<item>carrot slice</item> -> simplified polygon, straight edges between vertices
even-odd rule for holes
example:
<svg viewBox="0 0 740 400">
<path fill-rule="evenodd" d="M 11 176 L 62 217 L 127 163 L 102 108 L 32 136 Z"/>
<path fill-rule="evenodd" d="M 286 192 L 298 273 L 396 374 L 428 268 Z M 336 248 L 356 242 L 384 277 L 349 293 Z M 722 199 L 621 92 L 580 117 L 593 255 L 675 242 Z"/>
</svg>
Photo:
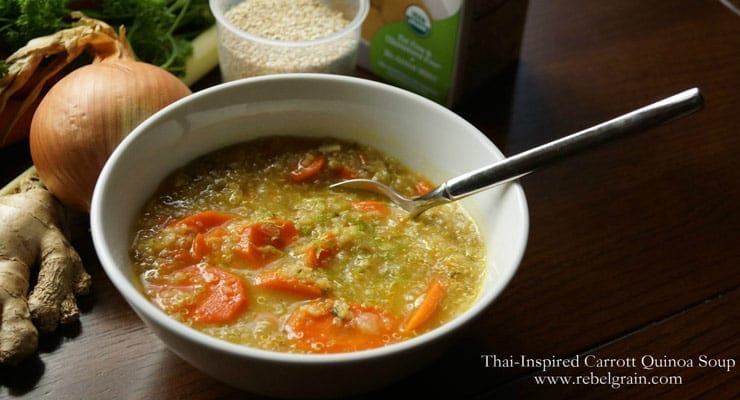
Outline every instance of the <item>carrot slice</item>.
<svg viewBox="0 0 740 400">
<path fill-rule="evenodd" d="M 304 182 L 316 178 L 319 173 L 322 169 L 327 159 L 323 155 L 311 153 L 301 159 L 296 166 L 290 173 L 289 178 L 292 182 Z"/>
<path fill-rule="evenodd" d="M 349 167 L 342 165 L 339 166 L 332 169 L 333 175 L 339 178 L 344 179 L 353 179 L 359 177 L 359 172 Z"/>
<path fill-rule="evenodd" d="M 434 187 L 428 181 L 422 180 L 416 183 L 414 187 L 415 191 L 417 195 L 423 195 L 429 193 Z"/>
<path fill-rule="evenodd" d="M 282 253 L 277 249 L 269 247 L 265 247 L 261 248 L 250 243 L 242 243 L 239 248 L 234 250 L 234 254 L 247 264 L 248 267 L 256 269 L 261 268 L 273 261 L 281 257 Z"/>
<path fill-rule="evenodd" d="M 248 305 L 248 298 L 247 287 L 244 281 L 238 276 L 213 266 L 190 265 L 152 281 L 145 281 L 145 289 L 154 302 L 167 313 L 172 314 L 181 313 L 185 318 L 194 322 L 206 324 L 218 324 L 232 322 Z"/>
<path fill-rule="evenodd" d="M 283 249 L 297 239 L 297 230 L 294 224 L 290 221 L 275 219 L 256 223 L 250 226 L 250 235 L 249 240 L 259 246 L 270 245 L 279 249 Z"/>
<path fill-rule="evenodd" d="M 329 233 L 310 246 L 304 255 L 304 264 L 310 268 L 318 268 L 324 265 L 326 262 L 337 254 L 339 250 L 334 239 L 334 234 Z"/>
<path fill-rule="evenodd" d="M 253 268 L 260 268 L 279 258 L 283 255 L 283 250 L 297 239 L 297 230 L 295 226 L 292 222 L 275 219 L 256 223 L 249 226 L 242 231 L 239 246 L 233 253 L 239 257 Z"/>
<path fill-rule="evenodd" d="M 189 253 L 193 260 L 201 260 L 210 252 L 210 248 L 206 240 L 206 235 L 202 233 L 197 233 L 191 244 L 190 252 Z"/>
<path fill-rule="evenodd" d="M 427 288 L 423 299 L 420 305 L 414 309 L 404 324 L 403 330 L 407 332 L 415 331 L 427 323 L 438 309 L 445 291 L 445 287 L 436 279 L 434 279 Z"/>
<path fill-rule="evenodd" d="M 203 233 L 212 228 L 222 225 L 235 217 L 235 215 L 211 210 L 190 215 L 173 223 L 176 224 L 182 224 L 197 232 Z"/>
<path fill-rule="evenodd" d="M 190 314 L 192 319 L 197 322 L 208 324 L 226 323 L 232 321 L 245 309 L 248 304 L 247 291 L 244 281 L 239 277 L 235 275 L 214 267 L 209 267 L 198 277 L 205 286 L 204 294 L 188 308 Z"/>
<path fill-rule="evenodd" d="M 294 339 L 298 348 L 311 353 L 333 353 L 348 352 L 380 347 L 391 342 L 393 334 L 398 331 L 400 324 L 399 319 L 392 314 L 379 308 L 366 305 L 348 303 L 331 299 L 317 299 L 300 306 L 293 311 L 286 322 L 286 328 Z"/>
<path fill-rule="evenodd" d="M 356 210 L 368 213 L 373 213 L 384 217 L 390 215 L 390 209 L 386 203 L 379 201 L 366 200 L 364 201 L 356 201 L 351 203 L 351 207 Z"/>
<path fill-rule="evenodd" d="M 320 297 L 323 293 L 321 288 L 316 283 L 302 280 L 273 272 L 269 272 L 260 276 L 256 286 L 261 288 L 292 293 L 307 297 Z"/>
</svg>

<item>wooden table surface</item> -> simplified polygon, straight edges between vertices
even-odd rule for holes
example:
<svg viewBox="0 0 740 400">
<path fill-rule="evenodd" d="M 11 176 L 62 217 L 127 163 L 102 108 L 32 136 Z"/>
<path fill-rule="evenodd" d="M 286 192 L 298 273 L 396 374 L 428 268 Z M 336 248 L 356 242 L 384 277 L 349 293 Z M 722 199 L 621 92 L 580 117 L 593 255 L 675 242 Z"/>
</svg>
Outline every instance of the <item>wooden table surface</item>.
<svg viewBox="0 0 740 400">
<path fill-rule="evenodd" d="M 718 0 L 545 1 L 531 0 L 529 8 L 520 62 L 455 110 L 481 130 L 508 155 L 577 131 L 686 88 L 700 86 L 706 99 L 705 109 L 692 116 L 589 152 L 522 179 L 529 206 L 531 225 L 528 247 L 518 273 L 498 301 L 438 361 L 405 380 L 361 398 L 384 398 L 392 393 L 408 398 L 615 398 L 740 399 L 740 217 L 740 15 Z M 260 397 L 231 389 L 188 365 L 172 353 L 144 326 L 112 286 L 100 266 L 88 237 L 75 243 L 94 279 L 92 293 L 79 301 L 82 313 L 79 323 L 42 337 L 39 354 L 16 368 L 0 368 L 0 398 L 69 399 L 256 399 Z M 0 177 L 6 182 L 31 164 L 26 142 L 0 150 Z M 503 360 L 566 360 L 578 356 L 579 366 L 546 369 L 504 365 Z"/>
</svg>

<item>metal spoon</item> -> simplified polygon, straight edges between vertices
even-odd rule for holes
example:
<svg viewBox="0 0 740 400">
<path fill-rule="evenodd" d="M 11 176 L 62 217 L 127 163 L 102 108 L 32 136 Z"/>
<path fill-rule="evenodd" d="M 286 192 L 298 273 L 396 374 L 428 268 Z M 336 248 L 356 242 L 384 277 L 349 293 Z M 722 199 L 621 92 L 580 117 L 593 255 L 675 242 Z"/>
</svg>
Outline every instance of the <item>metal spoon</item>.
<svg viewBox="0 0 740 400">
<path fill-rule="evenodd" d="M 413 198 L 408 198 L 399 194 L 391 188 L 377 181 L 368 179 L 351 179 L 332 184 L 330 188 L 347 188 L 371 191 L 386 196 L 393 202 L 405 210 L 413 217 L 432 207 L 458 200 L 492 187 L 496 185 L 514 180 L 530 173 L 539 168 L 621 136 L 646 130 L 670 121 L 690 114 L 702 108 L 703 98 L 698 88 L 692 88 L 595 126 L 531 149 L 492 164 L 445 181 L 427 194 Z"/>
</svg>

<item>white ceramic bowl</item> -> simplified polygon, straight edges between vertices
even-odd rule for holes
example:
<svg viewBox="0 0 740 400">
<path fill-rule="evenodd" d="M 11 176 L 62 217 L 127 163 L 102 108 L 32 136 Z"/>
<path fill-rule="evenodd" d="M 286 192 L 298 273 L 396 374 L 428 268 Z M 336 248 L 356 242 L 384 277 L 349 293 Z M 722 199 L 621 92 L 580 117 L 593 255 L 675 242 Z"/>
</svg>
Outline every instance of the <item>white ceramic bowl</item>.
<svg viewBox="0 0 740 400">
<path fill-rule="evenodd" d="M 305 355 L 270 352 L 224 342 L 194 330 L 170 318 L 146 299 L 135 286 L 129 258 L 133 222 L 144 203 L 164 178 L 177 168 L 199 156 L 225 146 L 264 135 L 283 134 L 339 137 L 370 145 L 398 158 L 412 168 L 439 182 L 502 158 L 502 154 L 482 133 L 450 110 L 410 92 L 373 81 L 343 76 L 316 74 L 283 74 L 233 81 L 198 92 L 167 107 L 138 126 L 113 153 L 99 177 L 91 206 L 91 225 L 94 244 L 103 268 L 115 286 L 141 318 L 173 352 L 202 371 L 233 386 L 257 393 L 280 397 L 326 398 L 368 391 L 401 379 L 438 356 L 454 336 L 492 303 L 513 276 L 523 255 L 528 234 L 528 213 L 524 193 L 518 184 L 510 183 L 465 199 L 464 204 L 480 225 L 488 249 L 488 271 L 481 293 L 472 308 L 444 326 L 415 338 L 381 348 L 351 353 L 323 355 Z"/>
</svg>

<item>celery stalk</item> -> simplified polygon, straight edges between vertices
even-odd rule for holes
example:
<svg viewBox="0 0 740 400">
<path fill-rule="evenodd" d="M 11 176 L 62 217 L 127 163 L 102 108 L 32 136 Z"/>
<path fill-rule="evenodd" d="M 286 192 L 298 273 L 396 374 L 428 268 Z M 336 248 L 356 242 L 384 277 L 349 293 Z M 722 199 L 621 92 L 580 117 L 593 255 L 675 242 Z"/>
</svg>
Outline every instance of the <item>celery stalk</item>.
<svg viewBox="0 0 740 400">
<path fill-rule="evenodd" d="M 186 67 L 185 74 L 181 79 L 186 85 L 191 86 L 217 66 L 219 62 L 218 57 L 218 49 L 216 27 L 214 25 L 197 36 L 192 42 L 192 53 L 186 62 Z"/>
</svg>

